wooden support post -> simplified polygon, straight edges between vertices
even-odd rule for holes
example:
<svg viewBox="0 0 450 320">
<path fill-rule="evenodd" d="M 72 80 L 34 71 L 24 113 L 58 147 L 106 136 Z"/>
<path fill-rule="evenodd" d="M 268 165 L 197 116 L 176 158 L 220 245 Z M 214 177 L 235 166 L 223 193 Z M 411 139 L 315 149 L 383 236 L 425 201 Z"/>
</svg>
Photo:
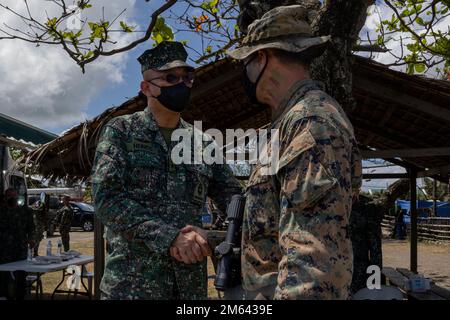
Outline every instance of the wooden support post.
<svg viewBox="0 0 450 320">
<path fill-rule="evenodd" d="M 433 216 L 436 217 L 437 217 L 437 180 L 435 179 L 433 179 Z"/>
<path fill-rule="evenodd" d="M 417 242 L 418 238 L 417 227 L 417 171 L 413 169 L 409 169 L 410 177 L 410 218 L 411 223 L 410 242 L 410 270 L 415 273 L 417 273 Z"/>
<path fill-rule="evenodd" d="M 95 299 L 100 300 L 100 283 L 103 275 L 105 262 L 105 248 L 103 236 L 104 231 L 104 227 L 98 219 L 94 217 L 94 295 Z"/>
</svg>

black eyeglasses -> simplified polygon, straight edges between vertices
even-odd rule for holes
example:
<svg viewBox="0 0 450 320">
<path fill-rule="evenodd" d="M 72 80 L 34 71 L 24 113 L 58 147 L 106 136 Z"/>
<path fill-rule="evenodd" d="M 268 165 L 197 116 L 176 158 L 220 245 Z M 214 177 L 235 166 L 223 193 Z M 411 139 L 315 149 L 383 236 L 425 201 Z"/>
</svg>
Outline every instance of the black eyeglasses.
<svg viewBox="0 0 450 320">
<path fill-rule="evenodd" d="M 192 72 L 187 74 L 179 76 L 174 74 L 168 73 L 170 74 L 166 74 L 161 77 L 154 78 L 148 81 L 150 82 L 157 79 L 162 79 L 171 84 L 176 84 L 180 82 L 181 80 L 186 83 L 193 83 L 195 79 L 195 74 Z"/>
</svg>

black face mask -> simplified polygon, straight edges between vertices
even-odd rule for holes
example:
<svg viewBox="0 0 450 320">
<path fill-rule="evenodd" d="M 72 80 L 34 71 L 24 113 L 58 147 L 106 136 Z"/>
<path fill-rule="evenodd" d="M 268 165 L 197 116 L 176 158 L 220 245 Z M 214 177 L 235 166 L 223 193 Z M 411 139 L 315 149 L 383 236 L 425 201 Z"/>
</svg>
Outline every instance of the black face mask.
<svg viewBox="0 0 450 320">
<path fill-rule="evenodd" d="M 263 75 L 268 63 L 268 58 L 266 55 L 266 62 L 255 83 L 251 82 L 251 81 L 248 76 L 246 69 L 247 65 L 253 61 L 256 57 L 256 54 L 254 57 L 247 62 L 244 66 L 243 73 L 244 73 L 243 84 L 246 93 L 248 97 L 252 103 L 259 103 L 256 92 L 257 92 L 257 87 L 259 83 L 259 82 Z"/>
<path fill-rule="evenodd" d="M 151 83 L 161 89 L 161 94 L 157 97 L 155 97 L 161 104 L 170 110 L 176 112 L 180 113 L 185 110 L 188 105 L 189 105 L 191 90 L 184 82 L 182 82 L 176 85 L 167 87 L 161 87 L 153 83 Z"/>
<path fill-rule="evenodd" d="M 17 198 L 8 198 L 6 201 L 8 207 L 14 207 L 16 206 L 18 201 Z"/>
</svg>

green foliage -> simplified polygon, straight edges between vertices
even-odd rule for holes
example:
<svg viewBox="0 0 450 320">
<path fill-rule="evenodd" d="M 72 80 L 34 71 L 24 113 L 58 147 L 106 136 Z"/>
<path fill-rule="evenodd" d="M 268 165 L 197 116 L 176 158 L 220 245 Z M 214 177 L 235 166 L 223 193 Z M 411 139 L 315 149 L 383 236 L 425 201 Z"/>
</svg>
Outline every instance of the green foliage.
<svg viewBox="0 0 450 320">
<path fill-rule="evenodd" d="M 393 13 L 390 19 L 382 20 L 377 29 L 380 34 L 376 41 L 378 45 L 387 47 L 387 43 L 394 40 L 400 41 L 398 35 L 402 35 L 403 41 L 409 38 L 410 42 L 404 48 L 403 56 L 398 58 L 399 62 L 405 62 L 407 67 L 405 71 L 409 74 L 421 74 L 433 67 L 438 66 L 435 70 L 444 78 L 450 77 L 449 73 L 450 55 L 450 30 L 441 30 L 436 28 L 439 23 L 441 23 L 450 17 L 449 11 L 450 1 L 442 0 L 417 0 L 395 1 L 384 0 L 384 2 L 391 7 Z"/>
<path fill-rule="evenodd" d="M 153 29 L 151 38 L 155 41 L 155 46 L 163 41 L 173 41 L 174 39 L 174 34 L 172 30 L 166 23 L 164 18 L 159 16 Z"/>
<path fill-rule="evenodd" d="M 120 25 L 123 31 L 129 33 L 130 33 L 134 31 L 135 27 L 128 26 L 124 21 L 120 21 Z"/>
<path fill-rule="evenodd" d="M 217 13 L 219 11 L 217 7 L 219 1 L 218 0 L 215 0 L 211 1 L 205 1 L 201 4 L 201 8 L 202 8 L 211 12 L 212 13 Z"/>
<path fill-rule="evenodd" d="M 24 152 L 22 150 L 12 147 L 9 148 L 9 149 L 11 157 L 14 161 L 18 160 L 20 158 L 24 155 Z"/>
<path fill-rule="evenodd" d="M 91 203 L 93 199 L 92 196 L 92 187 L 93 186 L 89 185 L 85 188 L 85 191 L 83 197 L 83 201 L 89 203 Z"/>
<path fill-rule="evenodd" d="M 90 40 L 92 43 L 96 39 L 101 39 L 104 41 L 108 40 L 107 39 L 107 35 L 106 35 L 108 27 L 109 27 L 109 21 L 106 21 L 97 23 L 92 22 L 88 22 L 89 28 L 91 29 Z"/>
<path fill-rule="evenodd" d="M 447 197 L 450 193 L 449 185 L 438 181 L 437 184 L 436 195 L 436 199 L 439 201 L 446 201 Z M 425 184 L 424 188 L 429 197 L 430 198 L 426 200 L 431 200 L 433 196 L 433 180 L 429 178 L 425 178 L 424 180 Z"/>
</svg>

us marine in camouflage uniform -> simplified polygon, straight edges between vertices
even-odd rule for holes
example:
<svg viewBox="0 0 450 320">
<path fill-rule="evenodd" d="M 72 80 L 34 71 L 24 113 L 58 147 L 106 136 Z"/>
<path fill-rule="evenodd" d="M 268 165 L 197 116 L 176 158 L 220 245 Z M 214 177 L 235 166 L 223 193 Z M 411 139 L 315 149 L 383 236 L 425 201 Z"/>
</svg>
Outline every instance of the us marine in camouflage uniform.
<svg viewBox="0 0 450 320">
<path fill-rule="evenodd" d="M 186 129 L 191 140 L 195 131 L 201 136 L 201 132 L 180 118 L 180 112 L 187 106 L 193 81 L 193 68 L 186 63 L 187 53 L 180 42 L 163 42 L 153 49 L 146 51 L 140 58 L 144 80 L 141 84 L 141 89 L 148 98 L 148 106 L 144 111 L 115 118 L 107 123 L 98 143 L 92 177 L 94 201 L 97 216 L 106 227 L 106 237 L 109 249 L 103 278 L 101 283 L 102 299 L 207 299 L 207 273 L 205 255 L 210 254 L 201 225 L 202 210 L 207 196 L 214 199 L 223 213 L 232 195 L 242 191 L 227 165 L 187 164 L 176 165 L 172 162 L 171 151 L 178 143 L 170 139 L 173 129 Z M 179 231 L 189 225 L 198 230 L 186 233 Z M 192 149 L 198 147 L 192 143 Z"/>
<path fill-rule="evenodd" d="M 70 250 L 70 232 L 73 218 L 74 214 L 73 210 L 69 203 L 70 197 L 65 195 L 63 198 L 63 207 L 59 209 L 55 218 L 56 223 L 59 225 L 59 231 L 61 235 L 62 245 L 63 243 L 64 251 L 66 252 Z"/>
<path fill-rule="evenodd" d="M 275 174 L 268 175 L 266 165 L 260 164 L 253 168 L 246 190 L 247 197 L 242 234 L 242 267 L 243 285 L 247 293 L 247 298 L 284 299 L 348 299 L 352 275 L 352 249 L 348 228 L 353 194 L 361 186 L 361 161 L 352 126 L 340 105 L 331 97 L 325 93 L 321 83 L 309 79 L 308 67 L 310 60 L 322 52 L 329 37 L 312 37 L 310 26 L 306 21 L 306 11 L 300 6 L 288 6 L 273 9 L 251 24 L 241 46 L 229 54 L 235 59 L 244 60 L 245 67 L 246 89 L 251 99 L 270 106 L 272 110 L 272 120 L 271 129 L 278 129 L 280 145 L 278 166 Z M 268 144 L 268 155 L 276 151 Z"/>
</svg>

